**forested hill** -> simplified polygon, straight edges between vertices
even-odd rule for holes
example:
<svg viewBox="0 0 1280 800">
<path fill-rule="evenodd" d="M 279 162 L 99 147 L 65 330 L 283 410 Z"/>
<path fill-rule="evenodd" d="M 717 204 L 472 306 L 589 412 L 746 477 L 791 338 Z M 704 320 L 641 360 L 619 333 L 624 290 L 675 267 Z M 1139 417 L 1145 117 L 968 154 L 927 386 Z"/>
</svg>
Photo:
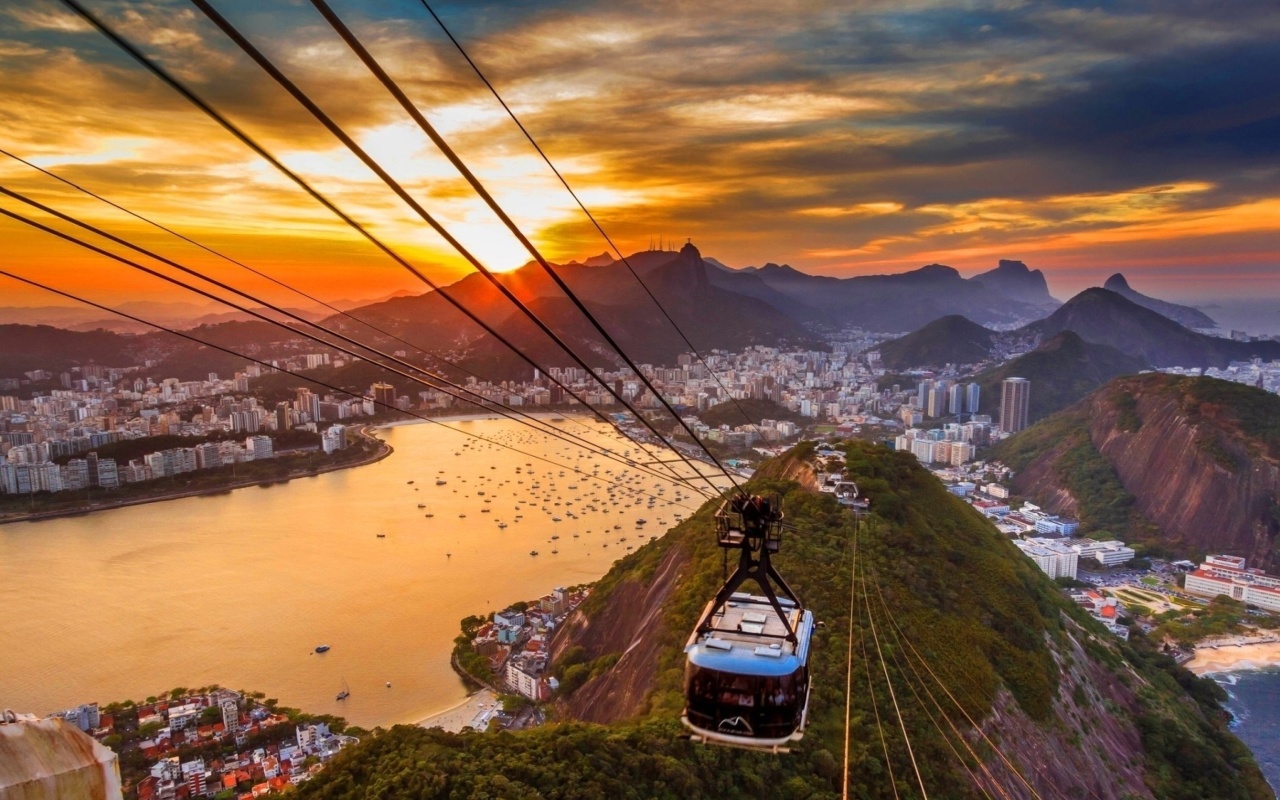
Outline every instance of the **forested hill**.
<svg viewBox="0 0 1280 800">
<path fill-rule="evenodd" d="M 811 661 L 814 679 L 808 734 L 788 755 L 768 755 L 692 744 L 679 726 L 684 639 L 721 579 L 721 555 L 714 545 L 710 504 L 666 536 L 617 562 L 555 642 L 561 676 L 576 668 L 576 690 L 551 710 L 566 721 L 523 733 L 447 733 L 400 726 L 342 752 L 319 776 L 298 788 L 301 798 L 416 797 L 839 798 L 843 779 L 846 685 L 850 685 L 849 774 L 851 796 L 863 798 L 919 797 L 918 779 L 932 797 L 1028 796 L 1027 784 L 1042 798 L 1273 798 L 1244 746 L 1228 732 L 1215 704 L 1216 685 L 1195 678 L 1155 652 L 1140 636 L 1123 645 L 1071 607 L 1033 564 L 907 455 L 864 444 L 849 444 L 848 469 L 875 509 L 857 536 L 852 517 L 831 499 L 769 475 L 796 475 L 814 451 L 804 444 L 780 465 L 767 466 L 750 488 L 782 491 L 794 532 L 787 537 L 776 565 L 821 622 Z M 602 710 L 608 724 L 569 721 L 588 706 Z"/>
<path fill-rule="evenodd" d="M 1152 373 L 1115 379 L 1080 402 L 1005 440 L 988 452 L 988 458 L 1002 460 L 1014 470 L 1014 490 L 1057 513 L 1077 514 L 1087 532 L 1141 542 L 1184 556 L 1213 551 L 1247 557 L 1250 565 L 1273 570 L 1280 562 L 1276 541 L 1280 533 L 1280 398 L 1261 389 L 1211 378 Z"/>
<path fill-rule="evenodd" d="M 1076 402 L 1118 375 L 1135 374 L 1147 368 L 1145 361 L 1105 345 L 1088 342 L 1071 330 L 1065 330 L 1044 340 L 1035 350 L 985 371 L 973 379 L 981 386 L 982 411 L 998 417 L 1002 381 L 1015 376 L 1027 378 L 1034 387 L 1030 399 L 1030 419 L 1035 421 Z"/>
</svg>

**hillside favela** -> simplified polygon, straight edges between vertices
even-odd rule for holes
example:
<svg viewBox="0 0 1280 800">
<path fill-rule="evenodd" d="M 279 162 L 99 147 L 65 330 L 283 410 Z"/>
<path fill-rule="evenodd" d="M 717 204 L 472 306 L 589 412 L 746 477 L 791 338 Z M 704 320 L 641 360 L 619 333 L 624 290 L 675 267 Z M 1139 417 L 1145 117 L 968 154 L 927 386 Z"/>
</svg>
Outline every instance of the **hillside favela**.
<svg viewBox="0 0 1280 800">
<path fill-rule="evenodd" d="M 1081 4 L 1064 0 L 817 3 L 365 0 L 0 0 L 0 800 L 360 799 L 1270 800 L 1280 785 L 1280 5 L 1250 0 Z"/>
</svg>

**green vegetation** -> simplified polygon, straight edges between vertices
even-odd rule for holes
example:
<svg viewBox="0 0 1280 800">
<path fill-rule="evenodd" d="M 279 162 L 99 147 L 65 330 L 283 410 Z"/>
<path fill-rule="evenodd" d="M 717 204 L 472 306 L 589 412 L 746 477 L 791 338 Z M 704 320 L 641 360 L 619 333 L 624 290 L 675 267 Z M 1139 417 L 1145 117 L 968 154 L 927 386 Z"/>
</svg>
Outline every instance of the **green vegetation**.
<svg viewBox="0 0 1280 800">
<path fill-rule="evenodd" d="M 100 330 L 85 332 L 78 332 L 42 325 L 0 324 L 0 340 L 6 344 L 0 354 L 0 377 L 22 378 L 24 372 L 43 369 L 56 373 L 68 369 L 72 366 L 92 362 L 105 366 L 124 367 L 133 364 L 134 358 L 131 349 L 134 343 L 131 337 Z"/>
<path fill-rule="evenodd" d="M 1077 502 L 1082 533 L 1095 538 L 1119 538 L 1132 543 L 1154 540 L 1159 532 L 1135 509 L 1135 498 L 1123 487 L 1116 472 L 1094 447 L 1089 437 L 1085 411 L 1074 409 L 1050 417 L 990 448 L 986 453 L 987 458 L 1002 461 L 1017 473 L 1033 461 L 1052 453 L 1059 454 L 1054 468 L 1057 478 Z"/>
<path fill-rule="evenodd" d="M 1274 458 L 1280 458 L 1280 397 L 1261 389 L 1237 383 L 1209 378 L 1179 378 L 1167 377 L 1168 390 L 1184 392 L 1183 409 L 1197 421 L 1214 420 L 1228 430 L 1235 429 L 1250 439 L 1251 456 L 1261 454 Z"/>
<path fill-rule="evenodd" d="M 616 664 L 621 654 L 610 653 L 589 661 L 582 647 L 574 646 L 559 655 L 553 674 L 560 682 L 560 694 L 567 697 L 590 680 L 599 677 Z"/>
<path fill-rule="evenodd" d="M 938 319 L 903 337 L 882 343 L 877 348 L 881 354 L 881 363 L 887 370 L 901 370 L 924 366 L 940 367 L 949 364 L 971 364 L 987 360 L 993 345 L 993 333 L 988 329 L 960 315 L 950 315 Z"/>
<path fill-rule="evenodd" d="M 760 420 L 767 419 L 791 421 L 803 425 L 811 420 L 778 404 L 771 400 L 746 398 L 733 402 L 722 402 L 698 414 L 698 418 L 707 425 L 715 427 L 725 424 L 734 427 L 750 424 L 759 424 Z"/>
<path fill-rule="evenodd" d="M 1197 643 L 1209 638 L 1233 635 L 1247 632 L 1246 621 L 1249 625 L 1271 629 L 1280 628 L 1280 618 L 1265 616 L 1249 616 L 1245 605 L 1220 594 L 1211 600 L 1207 606 L 1191 606 L 1189 613 L 1184 609 L 1166 612 L 1158 617 L 1159 624 L 1152 632 L 1152 637 L 1160 640 L 1169 639 L 1184 648 L 1191 648 Z"/>
<path fill-rule="evenodd" d="M 1137 399 L 1132 393 L 1127 391 L 1119 393 L 1114 399 L 1114 403 L 1119 412 L 1118 424 L 1121 430 L 1128 432 L 1137 432 L 1141 427 L 1142 423 L 1137 411 Z"/>
<path fill-rule="evenodd" d="M 1139 632 L 1119 648 L 1127 660 L 1148 683 L 1138 690 L 1138 712 L 1133 719 L 1141 733 L 1145 759 L 1145 782 L 1155 797 L 1171 800 L 1198 800 L 1202 798 L 1271 798 L 1274 793 L 1254 764 L 1247 747 L 1229 731 L 1219 704 L 1226 699 L 1226 692 L 1212 680 L 1199 678 L 1156 649 L 1154 643 Z M 1194 705 L 1186 702 L 1187 695 L 1195 701 Z"/>
<path fill-rule="evenodd" d="M 862 798 L 913 797 L 914 776 L 901 728 L 875 720 L 893 706 L 880 663 L 861 654 L 882 649 L 916 761 L 931 796 L 963 799 L 978 796 L 916 692 L 918 678 L 907 668 L 904 635 L 976 720 L 987 717 L 1002 689 L 1034 723 L 1052 730 L 1069 723 L 1053 714 L 1060 678 L 1053 650 L 1075 634 L 1123 682 L 1134 679 L 1125 662 L 1134 657 L 1059 594 L 1057 588 L 1006 539 L 906 455 L 857 441 L 845 444 L 849 472 L 874 510 L 857 536 L 853 518 L 829 496 L 802 491 L 795 483 L 757 476 L 750 490 L 782 493 L 792 531 L 775 564 L 824 625 L 815 632 L 809 730 L 791 755 L 775 756 L 692 744 L 680 734 L 685 637 L 721 579 L 721 555 L 711 535 L 712 503 L 669 534 L 625 557 L 599 582 L 580 610 L 592 620 L 626 584 L 648 582 L 671 548 L 680 548 L 685 566 L 652 631 L 660 646 L 656 676 L 635 719 L 611 726 L 559 723 L 522 733 L 465 733 L 458 736 L 401 725 L 341 753 L 317 778 L 298 788 L 301 798 L 408 797 L 830 798 L 840 795 L 845 726 L 846 679 L 854 685 L 849 722 L 850 795 Z M 1197 762 L 1215 786 L 1205 797 L 1262 798 L 1265 784 L 1240 744 L 1193 705 L 1181 701 L 1183 675 L 1151 651 L 1139 668 L 1138 684 L 1147 691 L 1140 730 L 1153 738 L 1153 791 L 1172 798 L 1192 785 L 1205 794 L 1202 778 L 1186 774 L 1174 754 L 1182 748 L 1198 749 Z M 576 688 L 609 675 L 611 653 L 589 661 L 587 652 L 571 648 L 560 654 L 553 669 Z M 858 594 L 852 628 L 849 614 L 855 562 L 869 594 Z M 956 725 L 968 726 L 953 706 L 945 713 Z M 878 605 L 881 593 L 892 619 Z"/>
</svg>

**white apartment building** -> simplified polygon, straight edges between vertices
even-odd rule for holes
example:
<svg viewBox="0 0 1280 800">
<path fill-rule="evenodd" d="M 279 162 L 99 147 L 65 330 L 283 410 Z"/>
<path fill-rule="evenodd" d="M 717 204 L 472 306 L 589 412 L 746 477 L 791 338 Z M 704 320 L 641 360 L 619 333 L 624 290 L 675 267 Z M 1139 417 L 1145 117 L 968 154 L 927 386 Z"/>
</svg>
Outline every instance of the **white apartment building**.
<svg viewBox="0 0 1280 800">
<path fill-rule="evenodd" d="M 1015 540 L 1014 544 L 1051 578 L 1066 577 L 1075 579 L 1077 574 L 1079 555 L 1074 549 L 1056 540 L 1030 538 L 1021 540 Z"/>
<path fill-rule="evenodd" d="M 506 683 L 514 690 L 520 694 L 535 701 L 540 699 L 539 688 L 540 676 L 524 669 L 514 659 L 506 665 Z"/>
<path fill-rule="evenodd" d="M 1221 594 L 1233 599 L 1270 611 L 1280 612 L 1280 579 L 1256 569 L 1246 569 L 1246 560 L 1240 557 L 1221 555 L 1207 556 L 1200 568 L 1187 574 L 1185 581 L 1185 590 L 1189 593 L 1211 598 Z"/>
<path fill-rule="evenodd" d="M 1114 540 L 1104 541 L 1081 540 L 1070 545 L 1079 554 L 1081 559 L 1091 559 L 1095 560 L 1104 567 L 1113 567 L 1127 562 L 1135 557 L 1135 551 L 1120 541 Z"/>
</svg>

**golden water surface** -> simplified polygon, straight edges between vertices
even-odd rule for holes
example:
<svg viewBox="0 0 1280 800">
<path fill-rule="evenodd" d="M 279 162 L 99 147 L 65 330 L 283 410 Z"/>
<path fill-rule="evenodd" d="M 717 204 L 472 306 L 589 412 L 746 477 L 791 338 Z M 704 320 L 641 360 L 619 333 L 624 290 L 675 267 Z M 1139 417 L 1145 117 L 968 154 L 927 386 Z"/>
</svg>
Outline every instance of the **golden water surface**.
<svg viewBox="0 0 1280 800">
<path fill-rule="evenodd" d="M 563 469 L 431 424 L 389 427 L 379 433 L 396 451 L 378 463 L 271 486 L 99 512 L 85 516 L 0 526 L 0 707 L 40 714 L 90 701 L 138 700 L 181 686 L 219 685 L 256 691 L 310 712 L 338 714 L 363 727 L 416 721 L 463 700 L 465 689 L 448 662 L 459 619 L 600 577 L 617 558 L 675 524 L 675 514 L 690 515 L 702 498 L 672 485 L 600 456 L 594 457 L 507 420 L 471 420 L 450 424 L 562 464 Z M 599 423 L 569 421 L 556 426 L 640 454 Z M 339 703 L 335 695 L 346 685 L 351 697 Z M 319 643 L 332 646 L 326 654 L 312 654 Z M 599 476 L 574 475 L 573 467 Z"/>
</svg>

